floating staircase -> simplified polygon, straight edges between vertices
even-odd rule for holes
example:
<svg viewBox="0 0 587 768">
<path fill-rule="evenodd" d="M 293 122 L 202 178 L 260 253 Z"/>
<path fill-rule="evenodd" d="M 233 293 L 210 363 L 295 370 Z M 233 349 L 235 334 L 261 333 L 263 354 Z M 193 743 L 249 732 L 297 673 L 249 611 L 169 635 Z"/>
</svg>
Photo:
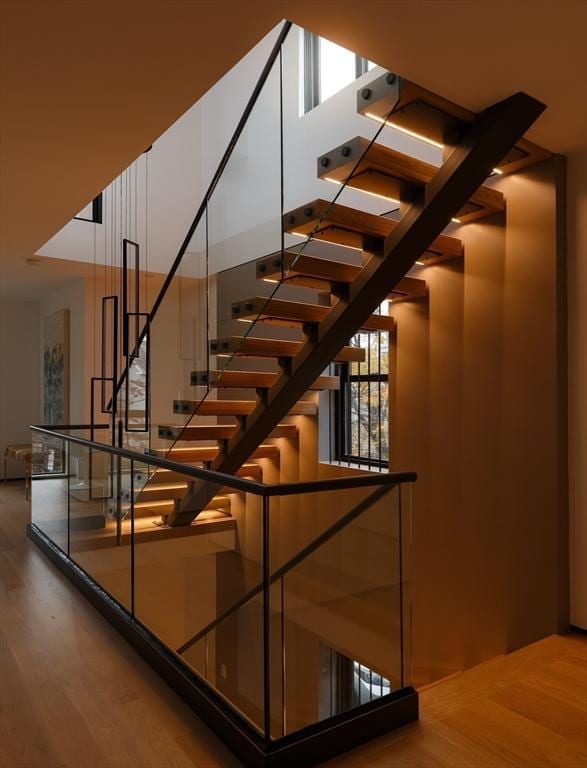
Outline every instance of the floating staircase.
<svg viewBox="0 0 587 768">
<path fill-rule="evenodd" d="M 261 479 L 261 469 L 254 459 L 279 456 L 279 446 L 264 440 L 297 437 L 297 424 L 282 422 L 286 416 L 317 416 L 317 398 L 303 399 L 307 391 L 335 391 L 341 386 L 338 377 L 324 374 L 330 363 L 362 363 L 366 350 L 348 345 L 355 332 L 394 333 L 395 319 L 379 310 L 382 301 L 417 301 L 427 298 L 427 281 L 408 273 L 414 265 L 426 266 L 463 258 L 463 241 L 442 231 L 453 221 L 468 223 L 505 210 L 505 196 L 486 182 L 490 174 L 510 173 L 548 156 L 546 151 L 521 138 L 543 107 L 522 93 L 507 99 L 479 116 L 388 72 L 357 93 L 358 114 L 389 124 L 445 149 L 445 160 L 441 168 L 405 155 L 379 142 L 357 136 L 317 158 L 317 178 L 398 202 L 401 218 L 390 218 L 319 198 L 284 213 L 282 227 L 287 238 L 301 236 L 309 242 L 260 258 L 255 265 L 257 280 L 278 284 L 270 297 L 259 295 L 232 302 L 231 319 L 252 322 L 254 333 L 213 339 L 208 351 L 218 361 L 216 369 L 192 372 L 189 385 L 206 388 L 207 397 L 173 400 L 173 413 L 189 418 L 188 424 L 159 424 L 158 438 L 173 445 L 153 452 L 184 464 L 204 465 L 222 473 Z M 158 509 L 166 526 L 192 525 L 202 510 L 219 509 L 231 514 L 226 490 L 209 482 L 183 480 L 180 472 L 156 471 L 153 476 L 137 475 L 137 485 L 144 485 L 134 493 L 139 513 Z M 355 262 L 314 255 L 310 252 L 312 240 L 357 250 Z M 258 337 L 257 333 L 265 326 L 297 329 L 304 339 Z M 240 359 L 256 360 L 278 362 L 280 371 L 235 369 Z M 314 303 L 287 298 L 288 287 L 318 290 L 321 294 Z M 223 399 L 222 390 L 252 390 L 250 399 Z M 192 416 L 232 419 L 233 423 L 193 423 Z M 217 445 L 184 445 L 201 442 Z"/>
<path fill-rule="evenodd" d="M 521 94 L 489 110 L 473 122 L 460 120 L 458 139 L 466 132 L 462 150 L 453 152 L 438 171 L 426 163 L 414 162 L 396 152 L 358 138 L 318 158 L 318 174 L 365 190 L 413 203 L 400 222 L 318 198 L 285 214 L 283 221 L 284 232 L 361 250 L 364 265 L 351 269 L 307 257 L 283 253 L 283 259 L 262 259 L 257 266 L 257 276 L 264 280 L 286 278 L 305 282 L 305 286 L 331 290 L 333 306 L 295 302 L 275 297 L 256 297 L 233 303 L 232 318 L 276 325 L 301 326 L 306 337 L 269 389 L 260 394 L 256 407 L 243 418 L 210 467 L 221 472 L 235 472 L 290 409 L 339 352 L 348 338 L 362 329 L 393 331 L 393 321 L 373 313 L 382 300 L 393 291 L 415 263 L 430 264 L 463 257 L 462 241 L 441 232 L 455 217 L 468 222 L 504 209 L 503 195 L 484 185 L 485 179 L 541 111 L 541 106 Z M 212 483 L 195 483 L 168 518 L 170 525 L 184 524 L 193 520 L 215 490 Z M 239 342 L 225 340 L 210 347 L 213 353 L 239 354 Z M 256 343 L 248 336 L 243 345 Z M 337 273 L 343 273 L 343 280 L 334 279 Z"/>
</svg>

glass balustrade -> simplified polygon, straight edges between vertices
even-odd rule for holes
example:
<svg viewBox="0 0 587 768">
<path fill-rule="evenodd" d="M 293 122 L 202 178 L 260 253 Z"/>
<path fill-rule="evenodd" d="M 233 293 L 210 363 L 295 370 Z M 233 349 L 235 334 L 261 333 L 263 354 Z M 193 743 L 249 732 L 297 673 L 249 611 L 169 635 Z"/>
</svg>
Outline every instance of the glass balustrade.
<svg viewBox="0 0 587 768">
<path fill-rule="evenodd" d="M 317 481 L 274 485 L 227 476 L 87 440 L 87 430 L 56 431 L 33 427 L 32 531 L 66 558 L 187 669 L 264 738 L 277 740 L 375 701 L 390 701 L 408 691 L 411 682 L 410 615 L 411 484 L 414 474 L 326 476 Z M 191 525 L 174 527 L 160 526 L 161 515 L 183 498 L 186 486 L 198 480 L 214 481 L 219 492 Z M 60 445 L 61 473 L 49 473 L 49 452 Z"/>
</svg>

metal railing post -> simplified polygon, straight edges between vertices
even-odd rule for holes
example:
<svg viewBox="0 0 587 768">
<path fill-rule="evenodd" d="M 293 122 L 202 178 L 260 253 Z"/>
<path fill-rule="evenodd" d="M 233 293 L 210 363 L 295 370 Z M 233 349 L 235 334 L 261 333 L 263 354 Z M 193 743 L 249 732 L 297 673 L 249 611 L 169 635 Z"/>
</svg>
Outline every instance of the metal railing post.
<svg viewBox="0 0 587 768">
<path fill-rule="evenodd" d="M 263 699 L 264 705 L 264 730 L 266 742 L 271 740 L 271 691 L 270 668 L 270 572 L 269 523 L 269 500 L 268 496 L 263 496 L 263 505 L 262 510 L 263 550 L 262 554 L 263 560 L 262 566 L 263 576 L 263 671 L 264 693 Z"/>
</svg>

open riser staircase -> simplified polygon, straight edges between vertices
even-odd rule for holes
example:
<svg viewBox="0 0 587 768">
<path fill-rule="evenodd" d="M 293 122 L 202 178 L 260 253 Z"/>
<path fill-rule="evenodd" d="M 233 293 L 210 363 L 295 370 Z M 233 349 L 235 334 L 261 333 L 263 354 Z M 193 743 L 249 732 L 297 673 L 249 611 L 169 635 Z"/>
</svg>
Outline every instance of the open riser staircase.
<svg viewBox="0 0 587 768">
<path fill-rule="evenodd" d="M 344 187 L 389 198 L 400 206 L 398 215 L 381 216 L 325 199 L 316 199 L 283 214 L 283 233 L 306 238 L 303 246 L 264 256 L 251 266 L 260 281 L 277 283 L 270 297 L 257 294 L 232 303 L 231 318 L 249 323 L 246 335 L 211 339 L 208 347 L 215 366 L 210 371 L 192 371 L 190 385 L 207 388 L 204 398 L 174 400 L 173 413 L 189 418 L 186 425 L 159 424 L 158 438 L 171 443 L 170 448 L 157 450 L 168 458 L 239 476 L 263 479 L 255 458 L 266 440 L 277 454 L 279 437 L 296 438 L 296 425 L 282 421 L 291 415 L 317 415 L 317 401 L 310 393 L 339 389 L 339 377 L 325 374 L 331 363 L 364 362 L 365 350 L 347 345 L 357 331 L 394 334 L 394 318 L 377 310 L 383 301 L 418 301 L 427 298 L 426 273 L 408 274 L 412 269 L 464 257 L 463 243 L 443 230 L 452 223 L 464 224 L 505 210 L 505 196 L 484 181 L 488 176 L 513 172 L 545 158 L 549 154 L 520 137 L 543 107 L 520 93 L 478 117 L 388 72 L 357 94 L 358 112 L 367 119 L 382 122 L 377 138 L 387 123 L 446 146 L 444 165 L 440 169 L 385 146 L 378 141 L 357 136 L 317 158 L 317 177 Z M 159 474 L 136 477 L 134 499 L 145 514 L 160 511 L 162 525 L 170 527 L 192 524 L 202 511 L 216 509 L 231 514 L 221 488 Z M 312 243 L 321 241 L 360 251 L 359 264 L 312 255 Z M 292 341 L 291 336 L 264 338 L 263 328 L 299 328 L 302 340 Z M 288 297 L 289 287 L 313 289 L 317 300 L 305 303 Z M 195 423 L 191 416 L 220 417 L 222 424 Z M 229 397 L 231 389 L 250 391 L 248 399 L 233 400 Z M 277 361 L 280 372 L 268 372 L 263 365 L 267 359 Z M 214 440 L 217 448 L 201 447 L 201 462 L 196 447 Z M 257 372 L 251 369 L 250 360 L 264 361 Z M 246 357 L 250 364 L 239 370 L 238 361 Z"/>
<path fill-rule="evenodd" d="M 129 575 L 129 612 L 136 631 L 152 634 L 172 657 L 170 675 L 198 672 L 198 695 L 219 694 L 215 713 L 228 703 L 227 727 L 263 738 L 261 766 L 280 765 L 273 738 L 299 737 L 289 765 L 314 765 L 316 759 L 304 751 L 308 727 L 321 725 L 315 711 L 290 727 L 287 723 L 287 658 L 303 667 L 305 642 L 321 643 L 339 657 L 335 664 L 365 666 L 389 688 L 385 711 L 394 693 L 414 698 L 397 716 L 399 725 L 417 718 L 417 699 L 407 667 L 410 653 L 403 647 L 410 633 L 403 552 L 407 512 L 400 487 L 415 480 L 414 472 L 385 472 L 385 464 L 352 476 L 349 468 L 319 463 L 325 423 L 331 431 L 332 400 L 342 403 L 350 371 L 370 371 L 372 334 L 391 351 L 399 323 L 388 308 L 400 302 L 428 302 L 434 287 L 426 279 L 426 267 L 466 259 L 461 228 L 496 215 L 507 221 L 507 198 L 495 180 L 547 159 L 551 154 L 523 137 L 545 106 L 520 92 L 476 114 L 390 72 L 381 73 L 356 92 L 356 109 L 347 140 L 312 158 L 312 193 L 303 204 L 286 207 L 282 167 L 278 222 L 281 248 L 257 248 L 231 266 L 233 282 L 219 292 L 221 269 L 208 255 L 209 204 L 272 68 L 278 63 L 290 22 L 284 27 L 150 312 L 139 312 L 139 245 L 125 238 L 121 295 L 103 296 L 102 377 L 92 377 L 92 428 L 78 463 L 86 474 L 75 488 L 67 474 L 67 556 L 88 573 L 97 565 L 99 586 L 117 601 L 116 583 Z M 387 146 L 392 128 L 443 149 L 440 167 Z M 262 695 L 243 696 L 233 670 L 244 670 L 248 683 L 254 655 L 264 655 L 259 662 Z M 188 318 L 194 343 L 185 355 L 179 341 L 178 362 L 162 346 Z M 205 221 L 205 264 L 185 266 L 194 233 Z M 188 303 L 196 295 L 206 297 L 201 317 L 190 304 L 186 316 L 160 311 L 170 299 Z M 110 453 L 96 444 L 95 412 L 106 424 Z M 283 689 L 277 706 L 272 688 L 276 665 Z M 106 375 L 106 329 L 112 331 L 110 374 Z M 382 214 L 374 214 L 373 195 L 393 209 Z M 312 682 L 321 685 L 322 659 L 314 667 Z M 356 701 L 321 719 L 353 712 Z M 151 392 L 153 370 L 165 395 Z M 389 389 L 389 358 L 379 380 Z M 152 339 L 160 322 L 159 345 L 153 354 Z M 345 748 L 331 744 L 323 753 L 329 756 Z M 240 234 L 228 243 L 240 255 Z M 298 637 L 285 652 L 287 631 Z M 344 740 L 343 725 L 339 731 L 324 738 Z M 355 341 L 361 333 L 370 339 L 366 348 Z M 222 215 L 231 210 L 220 194 Z M 135 264 L 132 291 L 126 281 Z M 105 395 L 105 384 L 113 387 L 110 401 Z M 211 308 L 215 297 L 231 296 Z M 362 648 L 372 645 L 362 662 Z M 119 377 L 120 352 L 125 362 Z"/>
</svg>

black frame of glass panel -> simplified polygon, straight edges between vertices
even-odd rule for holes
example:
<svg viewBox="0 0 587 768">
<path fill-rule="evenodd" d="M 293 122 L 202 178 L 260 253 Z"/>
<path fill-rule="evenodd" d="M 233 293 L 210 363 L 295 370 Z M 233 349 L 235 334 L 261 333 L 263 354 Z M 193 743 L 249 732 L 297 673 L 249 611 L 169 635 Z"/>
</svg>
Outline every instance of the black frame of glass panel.
<svg viewBox="0 0 587 768">
<path fill-rule="evenodd" d="M 202 718 L 248 767 L 256 768 L 297 768 L 301 765 L 312 766 L 417 719 L 418 715 L 418 694 L 409 686 L 285 736 L 271 738 L 269 717 L 265 718 L 265 731 L 262 735 L 235 709 L 141 623 L 134 614 L 131 596 L 130 610 L 122 606 L 32 522 L 27 528 L 27 535 L 77 587 L 125 638 Z M 349 488 L 379 486 L 374 494 L 384 494 L 395 486 L 416 480 L 416 473 L 396 473 L 384 475 L 361 475 L 317 481 L 269 485 L 138 453 L 106 444 L 96 443 L 70 434 L 33 426 L 33 431 L 63 438 L 67 444 L 78 444 L 109 455 L 111 460 L 125 458 L 133 461 L 145 462 L 255 494 L 263 498 L 264 564 L 261 588 L 264 599 L 265 626 L 264 639 L 264 678 L 266 714 L 270 712 L 268 629 L 269 586 L 277 578 L 281 578 L 281 569 L 270 575 L 268 564 L 268 502 L 270 497 Z M 325 532 L 308 546 L 317 547 L 330 532 Z M 349 514 L 357 516 L 368 499 Z M 303 550 L 291 562 L 304 556 Z M 337 530 L 344 521 L 331 527 Z"/>
</svg>

